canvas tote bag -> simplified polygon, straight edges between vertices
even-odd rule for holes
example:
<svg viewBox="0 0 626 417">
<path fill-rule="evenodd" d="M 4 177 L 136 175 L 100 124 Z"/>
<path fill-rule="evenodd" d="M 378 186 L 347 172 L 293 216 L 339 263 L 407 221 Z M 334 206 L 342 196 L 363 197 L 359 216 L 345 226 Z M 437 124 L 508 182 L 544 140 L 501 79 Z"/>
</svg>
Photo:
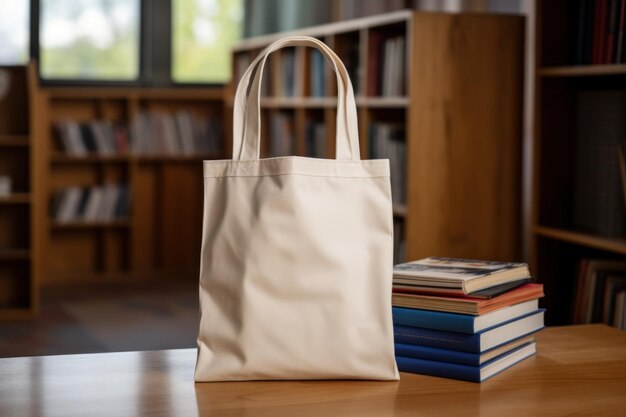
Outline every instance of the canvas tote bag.
<svg viewBox="0 0 626 417">
<path fill-rule="evenodd" d="M 360 160 L 356 108 L 352 87 L 345 67 L 333 51 L 317 39 L 299 36 L 278 40 L 261 52 L 241 78 L 234 101 L 233 146 L 232 160 L 204 161 L 204 211 L 200 279 L 200 299 L 201 313 L 195 381 L 214 381 L 290 379 L 362 379 L 397 380 L 398 376 L 394 355 L 391 308 L 393 224 L 388 160 Z M 338 93 L 335 160 L 308 158 L 294 156 L 260 159 L 260 88 L 263 69 L 269 54 L 283 47 L 304 45 L 317 48 L 332 66 L 337 76 Z"/>
</svg>

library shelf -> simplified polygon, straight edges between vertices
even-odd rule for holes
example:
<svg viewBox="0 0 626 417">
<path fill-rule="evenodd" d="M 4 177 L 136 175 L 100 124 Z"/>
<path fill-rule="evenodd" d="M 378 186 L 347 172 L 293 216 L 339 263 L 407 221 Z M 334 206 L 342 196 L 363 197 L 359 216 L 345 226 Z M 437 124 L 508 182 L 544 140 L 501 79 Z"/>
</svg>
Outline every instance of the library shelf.
<svg viewBox="0 0 626 417">
<path fill-rule="evenodd" d="M 31 253 L 29 249 L 0 249 L 0 260 L 29 260 L 31 256 Z"/>
<path fill-rule="evenodd" d="M 538 74 L 543 77 L 569 77 L 592 76 L 600 76 L 621 75 L 626 74 L 626 64 L 609 64 L 605 65 L 577 65 L 555 66 L 551 66 L 543 67 L 538 69 Z"/>
<path fill-rule="evenodd" d="M 29 204 L 31 201 L 31 197 L 30 193 L 22 192 L 14 193 L 7 196 L 0 196 L 0 204 Z"/>
<path fill-rule="evenodd" d="M 599 249 L 623 255 L 626 255 L 626 239 L 620 238 L 614 238 L 604 237 L 587 233 L 557 228 L 542 226 L 535 226 L 534 230 L 537 235 L 550 238 L 557 240 L 591 248 Z"/>
<path fill-rule="evenodd" d="M 122 229 L 131 227 L 131 222 L 127 219 L 118 219 L 120 220 L 102 221 L 84 221 L 78 220 L 66 222 L 52 221 L 49 224 L 51 229 L 58 230 L 79 230 L 102 229 Z"/>
<path fill-rule="evenodd" d="M 128 155 L 88 155 L 80 156 L 70 155 L 62 153 L 55 153 L 50 158 L 51 162 L 57 164 L 80 164 L 103 163 L 120 163 L 129 162 L 130 159 Z"/>
</svg>

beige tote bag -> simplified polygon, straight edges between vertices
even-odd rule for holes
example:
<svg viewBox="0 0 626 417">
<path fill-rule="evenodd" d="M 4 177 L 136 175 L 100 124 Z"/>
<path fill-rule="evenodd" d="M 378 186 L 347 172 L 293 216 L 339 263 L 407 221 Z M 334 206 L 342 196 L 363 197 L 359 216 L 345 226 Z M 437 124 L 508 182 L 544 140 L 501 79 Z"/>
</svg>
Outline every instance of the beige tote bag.
<svg viewBox="0 0 626 417">
<path fill-rule="evenodd" d="M 333 51 L 317 39 L 299 36 L 276 41 L 260 53 L 242 77 L 234 100 L 233 160 L 204 161 L 204 219 L 200 277 L 200 299 L 201 313 L 195 381 L 214 381 L 296 379 L 359 379 L 398 380 L 394 354 L 391 307 L 393 225 L 388 160 L 360 160 L 356 108 L 352 87 L 345 67 Z M 336 161 L 295 156 L 260 159 L 260 88 L 263 69 L 269 54 L 284 46 L 313 46 L 321 52 L 337 74 L 338 92 L 336 146 Z"/>
</svg>

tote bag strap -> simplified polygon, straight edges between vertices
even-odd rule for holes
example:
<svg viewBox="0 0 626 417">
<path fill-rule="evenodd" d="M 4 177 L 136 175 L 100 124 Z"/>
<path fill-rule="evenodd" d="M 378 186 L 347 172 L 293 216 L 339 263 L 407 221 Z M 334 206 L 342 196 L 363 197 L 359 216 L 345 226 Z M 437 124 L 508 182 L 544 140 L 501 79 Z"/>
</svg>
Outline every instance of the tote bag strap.
<svg viewBox="0 0 626 417">
<path fill-rule="evenodd" d="M 262 51 L 251 64 L 242 77 L 237 88 L 234 102 L 233 115 L 233 160 L 258 160 L 260 156 L 260 89 L 264 67 L 268 57 L 272 52 L 288 46 L 308 46 L 318 49 L 331 65 L 337 77 L 338 100 L 336 129 L 336 159 L 360 161 L 357 115 L 355 99 L 349 76 L 343 64 L 337 55 L 327 46 L 317 39 L 305 36 L 293 36 L 281 39 L 271 44 Z"/>
</svg>

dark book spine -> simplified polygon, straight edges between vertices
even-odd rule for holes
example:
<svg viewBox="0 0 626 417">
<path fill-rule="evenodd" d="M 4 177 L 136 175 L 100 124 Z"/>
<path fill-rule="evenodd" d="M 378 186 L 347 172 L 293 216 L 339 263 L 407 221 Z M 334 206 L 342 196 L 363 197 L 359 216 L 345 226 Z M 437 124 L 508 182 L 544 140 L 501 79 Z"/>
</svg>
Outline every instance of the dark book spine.
<svg viewBox="0 0 626 417">
<path fill-rule="evenodd" d="M 466 334 L 454 332 L 434 330 L 430 329 L 394 325 L 394 342 L 416 345 L 474 353 L 480 353 L 480 334 Z"/>
<path fill-rule="evenodd" d="M 587 0 L 578 0 L 577 32 L 576 35 L 575 64 L 580 65 L 584 64 L 584 50 L 586 30 L 586 23 L 585 12 Z"/>
<path fill-rule="evenodd" d="M 585 26 L 583 60 L 583 64 L 587 65 L 591 64 L 593 59 L 592 54 L 593 50 L 594 30 L 594 14 L 595 0 L 585 0 Z"/>
<path fill-rule="evenodd" d="M 606 48 L 604 60 L 604 63 L 609 64 L 615 62 L 615 54 L 617 39 L 618 18 L 619 16 L 618 9 L 619 11 L 619 0 L 609 0 L 609 4 L 607 10 L 607 23 L 606 44 Z"/>
<path fill-rule="evenodd" d="M 616 56 L 615 63 L 624 63 L 624 35 L 626 12 L 626 0 L 621 0 L 620 3 L 619 12 L 618 35 Z"/>
<path fill-rule="evenodd" d="M 600 34 L 599 30 L 601 22 L 600 16 L 601 14 L 601 0 L 595 0 L 594 10 L 593 27 L 592 57 L 591 64 L 597 64 L 599 60 L 598 61 L 598 57 L 600 38 Z"/>
</svg>

